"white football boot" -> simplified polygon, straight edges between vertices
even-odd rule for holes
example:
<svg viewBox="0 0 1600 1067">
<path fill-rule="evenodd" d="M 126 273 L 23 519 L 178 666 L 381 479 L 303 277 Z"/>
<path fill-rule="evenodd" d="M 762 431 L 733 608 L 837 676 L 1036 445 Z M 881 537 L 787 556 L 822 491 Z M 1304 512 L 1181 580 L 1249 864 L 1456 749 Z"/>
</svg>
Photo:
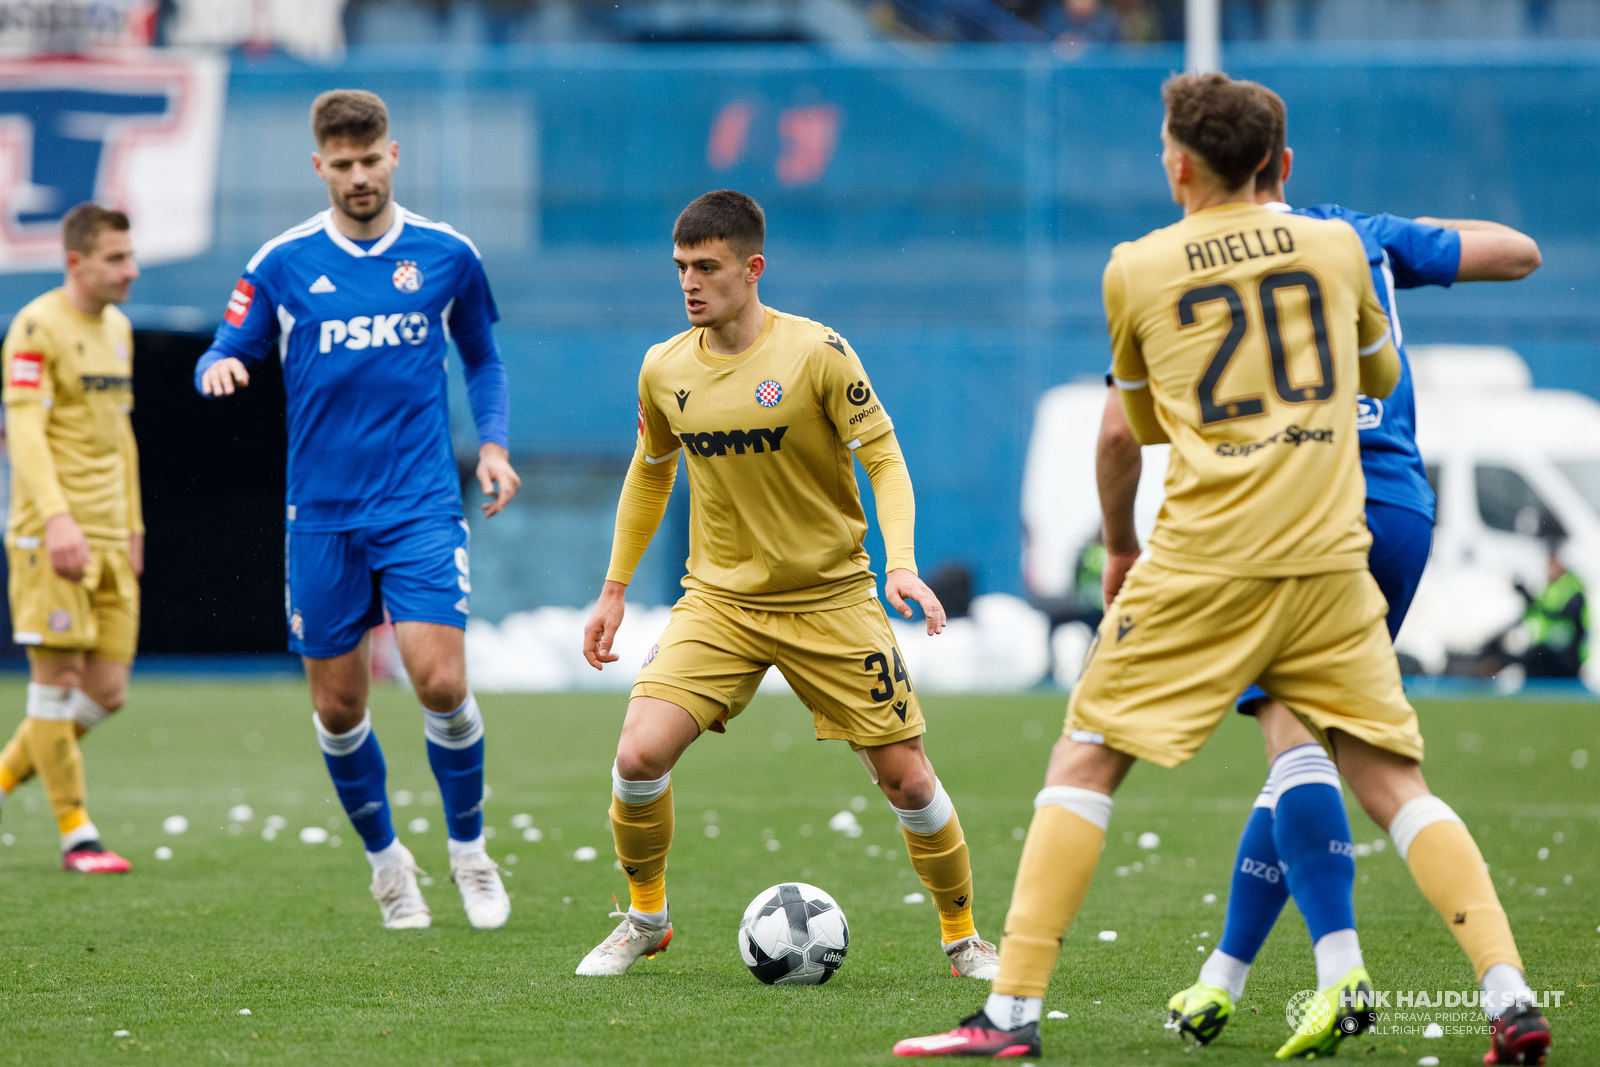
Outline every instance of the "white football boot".
<svg viewBox="0 0 1600 1067">
<path fill-rule="evenodd" d="M 612 911 L 609 916 L 623 919 L 614 931 L 582 960 L 574 973 L 581 976 L 596 976 L 619 975 L 625 974 L 639 957 L 653 958 L 656 953 L 665 951 L 672 937 L 672 928 L 670 920 L 660 926 L 636 922 L 627 911 Z"/>
<path fill-rule="evenodd" d="M 975 935 L 943 946 L 952 963 L 952 974 L 957 977 L 965 977 L 991 981 L 998 976 L 1000 959 L 999 954 L 995 946 Z"/>
<path fill-rule="evenodd" d="M 510 900 L 501 878 L 498 864 L 487 855 L 485 850 L 450 857 L 451 878 L 458 886 L 469 923 L 474 929 L 498 929 L 507 922 L 510 912 Z"/>
<path fill-rule="evenodd" d="M 418 875 L 423 873 L 417 865 L 411 853 L 402 847 L 405 856 L 400 862 L 385 865 L 375 869 L 370 889 L 373 896 L 380 905 L 384 927 L 388 929 L 425 929 L 431 927 L 431 912 L 418 886 Z"/>
</svg>

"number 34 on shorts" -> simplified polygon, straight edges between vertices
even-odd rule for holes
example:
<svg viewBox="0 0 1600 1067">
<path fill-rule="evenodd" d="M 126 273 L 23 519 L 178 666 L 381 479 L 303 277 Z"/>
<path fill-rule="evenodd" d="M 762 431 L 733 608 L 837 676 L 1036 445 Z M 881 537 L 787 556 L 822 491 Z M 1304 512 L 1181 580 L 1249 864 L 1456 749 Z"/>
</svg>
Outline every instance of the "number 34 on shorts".
<svg viewBox="0 0 1600 1067">
<path fill-rule="evenodd" d="M 769 666 L 778 668 L 812 716 L 818 739 L 843 739 L 855 747 L 881 746 L 921 735 L 926 728 L 918 700 L 882 606 L 875 598 L 828 611 L 788 612 L 756 609 L 692 590 L 679 601 L 651 659 L 638 675 L 632 694 L 665 700 L 683 707 L 704 730 L 720 731 L 749 704 Z"/>
</svg>

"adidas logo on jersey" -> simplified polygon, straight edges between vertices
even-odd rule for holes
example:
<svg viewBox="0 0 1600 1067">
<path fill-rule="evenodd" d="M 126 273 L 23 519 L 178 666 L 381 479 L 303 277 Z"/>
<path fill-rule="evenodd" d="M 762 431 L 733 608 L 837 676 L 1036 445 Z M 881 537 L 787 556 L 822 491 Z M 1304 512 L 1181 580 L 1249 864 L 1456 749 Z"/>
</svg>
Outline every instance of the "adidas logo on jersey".
<svg viewBox="0 0 1600 1067">
<path fill-rule="evenodd" d="M 336 288 L 326 275 L 321 275 L 312 284 L 309 288 L 309 292 L 315 294 L 336 292 Z"/>
<path fill-rule="evenodd" d="M 427 315 L 419 312 L 355 316 L 348 320 L 325 320 L 320 323 L 319 352 L 328 354 L 335 344 L 341 344 L 348 349 L 357 350 L 387 346 L 399 346 L 402 342 L 414 345 L 420 344 L 428 337 L 429 327 Z"/>
</svg>

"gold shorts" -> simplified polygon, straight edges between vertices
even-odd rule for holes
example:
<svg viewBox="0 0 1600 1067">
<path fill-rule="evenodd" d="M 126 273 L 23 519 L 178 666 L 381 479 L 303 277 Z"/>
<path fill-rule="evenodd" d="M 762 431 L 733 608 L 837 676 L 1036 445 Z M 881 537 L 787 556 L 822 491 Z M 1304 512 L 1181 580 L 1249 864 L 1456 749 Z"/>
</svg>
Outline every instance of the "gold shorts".
<svg viewBox="0 0 1600 1067">
<path fill-rule="evenodd" d="M 1132 570 L 1091 645 L 1082 676 L 1070 699 L 1064 733 L 1100 734 L 1107 746 L 1170 768 L 1192 757 L 1247 687 L 1254 682 L 1298 716 L 1327 748 L 1327 731 L 1337 729 L 1389 751 L 1420 760 L 1424 751 L 1415 712 L 1407 701 L 1385 622 L 1388 604 L 1366 569 L 1282 579 L 1239 578 L 1176 571 L 1146 558 Z"/>
<path fill-rule="evenodd" d="M 924 734 L 925 721 L 883 609 L 876 599 L 836 609 L 805 612 L 756 610 L 691 590 L 673 608 L 669 623 L 637 677 L 631 695 L 659 698 L 684 707 L 704 731 L 724 732 L 726 721 L 744 711 L 769 667 L 776 666 L 813 716 L 817 739 L 844 739 L 854 748 L 881 746 Z"/>
<path fill-rule="evenodd" d="M 8 548 L 10 606 L 16 645 L 65 652 L 92 652 L 96 657 L 131 665 L 135 656 L 138 634 L 140 590 L 126 550 L 90 545 L 90 559 L 83 580 L 75 583 L 59 576 L 51 565 L 49 554 L 43 546 Z M 25 544 L 34 539 L 20 538 Z"/>
</svg>

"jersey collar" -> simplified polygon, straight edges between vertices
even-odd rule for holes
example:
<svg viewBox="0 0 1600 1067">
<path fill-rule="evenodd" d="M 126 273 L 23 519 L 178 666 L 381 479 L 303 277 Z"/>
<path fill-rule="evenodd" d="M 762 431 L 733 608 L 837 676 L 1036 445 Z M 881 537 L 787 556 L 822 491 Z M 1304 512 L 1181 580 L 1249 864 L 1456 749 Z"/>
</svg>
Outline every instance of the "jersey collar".
<svg viewBox="0 0 1600 1067">
<path fill-rule="evenodd" d="M 1288 204 L 1278 201 L 1273 201 L 1262 205 L 1267 210 L 1282 213 L 1289 213 L 1293 210 Z"/>
<path fill-rule="evenodd" d="M 386 233 L 369 249 L 363 249 L 341 233 L 333 223 L 331 207 L 323 212 L 323 229 L 330 240 L 353 257 L 362 258 L 379 256 L 388 250 L 399 237 L 403 228 L 406 211 L 396 202 L 391 202 L 394 209 L 394 222 Z"/>
</svg>

